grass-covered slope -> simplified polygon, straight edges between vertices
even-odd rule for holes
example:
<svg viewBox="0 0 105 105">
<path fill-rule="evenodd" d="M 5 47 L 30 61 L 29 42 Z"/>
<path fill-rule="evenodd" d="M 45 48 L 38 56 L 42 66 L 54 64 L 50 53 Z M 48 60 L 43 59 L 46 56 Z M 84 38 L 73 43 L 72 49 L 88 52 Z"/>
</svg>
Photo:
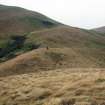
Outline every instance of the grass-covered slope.
<svg viewBox="0 0 105 105">
<path fill-rule="evenodd" d="M 105 26 L 101 27 L 100 27 L 92 29 L 93 30 L 99 33 L 105 34 Z"/>
<path fill-rule="evenodd" d="M 60 27 L 56 27 L 48 29 L 42 29 L 44 30 L 30 32 L 29 34 L 23 35 L 14 35 L 9 36 L 9 38 L 4 39 L 0 41 L 0 49 L 1 47 L 0 58 L 1 62 L 13 58 L 18 55 L 23 54 L 23 53 L 34 49 L 41 48 L 47 48 L 45 47 L 54 48 L 66 48 L 64 47 L 73 48 L 105 48 L 105 39 L 104 35 L 97 34 L 97 33 L 93 31 L 89 31 L 77 28 L 65 26 L 58 26 Z"/>
<path fill-rule="evenodd" d="M 104 48 L 105 46 L 105 38 L 103 34 L 99 34 L 93 31 L 90 31 L 72 27 L 66 26 L 63 25 L 39 13 L 27 10 L 19 7 L 9 6 L 0 5 L 0 62 L 5 61 L 23 53 L 28 51 L 42 47 L 51 47 L 55 48 L 68 47 L 72 47 L 72 48 L 76 47 L 81 48 L 81 47 L 94 48 Z"/>
<path fill-rule="evenodd" d="M 88 55 L 88 51 L 91 54 L 88 56 L 90 56 L 97 55 L 95 61 L 93 62 L 97 62 L 97 56 L 98 57 L 100 57 L 102 64 L 104 61 L 104 54 L 103 50 L 105 47 L 105 36 L 102 34 L 100 34 L 92 30 L 87 30 L 68 26 L 60 24 L 60 23 L 53 20 L 47 17 L 36 12 L 31 11 L 21 8 L 17 7 L 0 5 L 0 62 L 6 61 L 24 53 L 35 49 L 42 48 L 48 48 L 46 49 L 53 48 L 74 48 L 79 48 L 85 50 L 84 55 Z M 72 55 L 73 56 L 70 51 L 69 55 L 71 56 Z M 98 55 L 102 52 L 102 56 Z M 79 56 L 77 51 L 76 53 L 78 57 Z M 90 52 L 91 48 L 93 52 L 91 52 Z M 42 58 L 46 56 L 44 55 L 43 55 Z M 80 54 L 81 56 L 82 52 L 80 52 Z M 94 51 L 94 54 L 90 55 L 93 53 Z M 76 61 L 78 60 L 76 57 Z M 72 63 L 72 59 L 70 59 L 71 61 Z M 78 63 L 74 65 L 78 65 Z M 58 52 L 60 53 L 59 49 Z M 84 65 L 80 66 L 83 67 Z M 49 61 L 47 58 L 46 59 Z M 102 66 L 103 68 L 103 63 Z"/>
<path fill-rule="evenodd" d="M 60 23 L 57 22 L 39 13 L 31 11 L 18 7 L 10 6 L 0 5 L 0 38 L 5 37 L 9 36 L 7 35 L 20 34 L 18 35 L 30 32 L 34 30 L 41 30 L 39 29 L 54 27 L 60 24 Z"/>
<path fill-rule="evenodd" d="M 0 76 L 4 76 L 15 75 L 31 73 L 33 72 L 46 71 L 64 68 L 105 68 L 105 49 L 89 48 L 48 48 L 50 49 L 43 48 L 39 48 L 39 49 L 31 51 L 16 57 L 13 59 L 5 62 L 0 65 Z"/>
<path fill-rule="evenodd" d="M 18 53 L 28 51 L 38 47 L 39 45 L 31 43 L 25 44 L 24 43 L 27 38 L 27 36 L 30 32 L 35 31 L 44 30 L 42 29 L 47 29 L 59 26 L 61 24 L 41 14 L 33 11 L 27 10 L 23 8 L 12 6 L 10 6 L 0 5 L 0 60 L 2 61 L 4 61 L 13 57 L 17 55 L 17 54 L 15 53 L 20 52 Z M 1 59 L 2 57 L 2 60 Z"/>
<path fill-rule="evenodd" d="M 55 47 L 55 48 L 58 47 L 58 48 L 61 47 L 59 48 L 64 47 L 70 47 L 75 48 L 73 47 L 80 48 L 84 47 L 91 48 L 105 48 L 105 36 L 103 35 L 101 35 L 93 31 L 91 31 L 83 29 L 72 27 L 65 26 L 61 26 L 61 27 L 52 28 L 47 30 L 31 32 L 27 37 L 26 43 L 31 42 L 35 43 L 38 42 L 42 45 L 44 46 Z"/>
<path fill-rule="evenodd" d="M 86 30 L 78 28 L 71 27 L 59 24 L 59 23 L 48 18 L 38 13 L 26 10 L 22 8 L 7 6 L 0 5 L 0 105 L 105 105 L 105 68 L 105 36 L 103 33 L 99 33 L 93 30 Z"/>
</svg>

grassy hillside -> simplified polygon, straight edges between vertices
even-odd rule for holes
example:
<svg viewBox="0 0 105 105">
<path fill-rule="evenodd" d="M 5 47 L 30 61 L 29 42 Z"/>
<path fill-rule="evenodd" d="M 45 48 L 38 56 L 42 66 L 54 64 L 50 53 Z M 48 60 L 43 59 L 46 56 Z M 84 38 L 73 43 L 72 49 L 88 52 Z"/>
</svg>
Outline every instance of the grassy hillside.
<svg viewBox="0 0 105 105">
<path fill-rule="evenodd" d="M 45 47 L 54 48 L 62 48 L 66 47 L 71 48 L 105 48 L 105 36 L 94 31 L 91 31 L 63 25 L 39 13 L 31 11 L 21 8 L 12 6 L 8 6 L 0 5 L 0 62 L 6 61 L 31 50 Z"/>
<path fill-rule="evenodd" d="M 1 62 L 4 61 L 8 60 L 15 57 L 16 56 L 24 53 L 25 52 L 35 49 L 48 47 L 51 48 L 62 48 L 66 47 L 71 48 L 105 48 L 105 36 L 103 35 L 101 35 L 93 31 L 90 31 L 82 29 L 72 27 L 64 26 L 58 26 L 60 27 L 56 27 L 48 29 L 42 29 L 44 30 L 30 32 L 29 34 L 18 36 L 20 35 L 14 35 L 0 41 L 1 53 L 0 51 Z"/>
<path fill-rule="evenodd" d="M 8 60 L 6 63 L 1 63 L 0 68 L 0 75 L 3 76 L 14 75 L 27 73 L 39 71 L 48 70 L 52 70 L 60 68 L 104 68 L 105 66 L 105 37 L 102 35 L 95 32 L 77 28 L 64 26 L 60 26 L 58 27 L 49 29 L 45 29 L 41 31 L 36 31 L 30 32 L 30 34 L 22 36 L 12 36 L 11 39 L 7 39 L 11 41 L 7 41 L 6 44 L 2 44 L 2 47 L 3 45 L 5 49 L 4 51 L 2 54 L 4 54 L 4 57 L 1 57 L 1 62 Z M 34 50 L 30 52 L 29 53 L 30 50 Z M 4 52 L 8 52 L 5 54 Z M 25 54 L 23 53 L 28 52 Z M 13 59 L 11 60 L 8 59 Z"/>
<path fill-rule="evenodd" d="M 58 69 L 63 68 L 104 68 L 105 66 L 105 49 L 89 48 L 48 48 L 50 49 L 43 48 L 39 48 L 41 49 L 34 50 L 30 52 L 28 52 L 17 57 L 13 59 L 1 64 L 0 67 L 0 76 L 6 76 L 13 75 L 24 74 L 33 72 L 46 71 Z"/>
<path fill-rule="evenodd" d="M 9 36 L 16 34 L 18 35 L 18 34 L 20 35 L 26 33 L 28 33 L 34 30 L 38 30 L 46 28 L 54 27 L 60 24 L 61 23 L 58 23 L 55 21 L 39 13 L 27 10 L 22 8 L 10 6 L 6 6 L 2 5 L 1 7 L 0 5 L 0 38 Z"/>
<path fill-rule="evenodd" d="M 21 8 L 17 7 L 0 5 L 0 105 L 105 105 L 105 73 L 105 37 L 104 33 L 100 33 L 93 30 L 87 30 L 69 26 L 63 25 L 41 14 Z"/>
<path fill-rule="evenodd" d="M 35 30 L 35 32 L 31 32 L 27 37 L 26 43 L 31 42 L 35 43 L 38 42 L 43 46 L 56 47 L 54 48 L 59 47 L 57 48 L 61 47 L 59 48 L 64 47 L 70 47 L 71 49 L 71 47 L 75 48 L 73 47 L 79 48 L 83 47 L 92 48 L 105 48 L 105 36 L 103 36 L 93 31 L 90 31 L 86 30 L 73 27 L 64 26 L 60 26 L 62 27 L 53 28 L 46 30 L 36 32 Z"/>
<path fill-rule="evenodd" d="M 105 35 L 105 26 L 101 27 L 98 28 L 92 29 L 93 30 L 99 33 L 101 33 Z"/>
<path fill-rule="evenodd" d="M 11 6 L 0 5 L 0 62 L 5 61 L 14 57 L 18 54 L 16 53 L 20 54 L 25 52 L 36 48 L 39 47 L 39 44 L 34 43 L 36 44 L 30 43 L 24 44 L 28 34 L 33 31 L 37 31 L 51 28 L 56 27 L 60 25 L 62 25 L 61 24 L 41 14 L 36 12 L 27 10 L 23 8 Z"/>
</svg>

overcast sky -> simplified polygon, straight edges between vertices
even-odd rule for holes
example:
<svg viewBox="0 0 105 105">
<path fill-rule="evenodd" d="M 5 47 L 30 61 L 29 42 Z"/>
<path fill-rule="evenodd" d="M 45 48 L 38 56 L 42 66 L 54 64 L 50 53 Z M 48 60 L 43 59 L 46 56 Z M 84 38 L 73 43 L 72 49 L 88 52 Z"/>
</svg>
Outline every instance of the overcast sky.
<svg viewBox="0 0 105 105">
<path fill-rule="evenodd" d="M 92 28 L 96 27 L 105 26 L 105 0 L 0 0 L 0 4 L 11 5 L 23 7 L 28 9 L 36 11 L 48 16 L 58 21 L 62 22 L 71 26 L 79 27 L 84 28 Z"/>
</svg>

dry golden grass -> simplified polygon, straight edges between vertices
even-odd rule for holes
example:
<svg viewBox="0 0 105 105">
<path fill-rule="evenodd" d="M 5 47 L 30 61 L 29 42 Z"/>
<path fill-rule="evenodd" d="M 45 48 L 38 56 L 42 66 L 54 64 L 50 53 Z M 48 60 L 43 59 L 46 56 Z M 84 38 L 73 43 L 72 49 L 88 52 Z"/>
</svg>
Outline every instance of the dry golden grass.
<svg viewBox="0 0 105 105">
<path fill-rule="evenodd" d="M 39 48 L 41 49 L 34 50 L 24 54 L 22 54 L 13 59 L 3 63 L 0 66 L 0 76 L 3 76 L 14 75 L 27 73 L 39 71 L 53 70 L 63 68 L 104 68 L 105 66 L 104 61 L 105 63 L 105 51 L 104 49 L 86 48 L 49 48 L 49 50 L 48 50 L 45 48 Z"/>
<path fill-rule="evenodd" d="M 73 105 L 75 102 L 75 105 L 95 105 L 91 103 L 96 103 L 99 105 L 104 102 L 105 98 L 105 69 L 81 69 L 77 68 L 79 69 L 60 69 L 48 71 L 41 71 L 34 73 L 18 75 L 11 76 L 5 77 L 0 77 L 0 105 Z"/>
</svg>

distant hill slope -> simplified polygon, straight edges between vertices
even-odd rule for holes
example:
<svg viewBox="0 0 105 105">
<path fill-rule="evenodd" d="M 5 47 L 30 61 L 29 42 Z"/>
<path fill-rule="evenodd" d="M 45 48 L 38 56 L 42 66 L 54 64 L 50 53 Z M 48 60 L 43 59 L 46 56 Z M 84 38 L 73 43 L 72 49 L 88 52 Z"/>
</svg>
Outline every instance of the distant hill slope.
<svg viewBox="0 0 105 105">
<path fill-rule="evenodd" d="M 104 26 L 102 27 L 101 27 L 93 29 L 95 31 L 101 33 L 105 33 L 105 26 Z"/>
<path fill-rule="evenodd" d="M 7 35 L 16 34 L 22 34 L 30 32 L 34 30 L 39 30 L 45 28 L 55 27 L 56 26 L 61 24 L 57 22 L 39 13 L 32 11 L 27 10 L 23 8 L 12 6 L 10 6 L 0 5 L 0 38 L 3 37 L 5 37 L 5 33 L 7 38 Z"/>
<path fill-rule="evenodd" d="M 77 28 L 65 26 L 60 26 L 58 27 L 51 28 L 49 29 L 45 29 L 43 30 L 30 32 L 29 34 L 21 36 L 15 35 L 3 40 L 1 40 L 0 44 L 1 48 L 0 57 L 1 62 L 4 61 L 11 59 L 18 55 L 22 54 L 31 50 L 35 49 L 48 47 L 49 48 L 66 48 L 64 47 L 73 48 L 105 48 L 105 37 L 102 35 L 95 33 L 97 32 L 89 31 Z"/>
<path fill-rule="evenodd" d="M 61 27 L 52 28 L 47 30 L 39 31 L 35 32 L 37 31 L 32 32 L 28 35 L 27 36 L 26 43 L 32 42 L 33 43 L 39 43 L 43 46 L 47 46 L 55 48 L 59 48 L 63 47 L 64 49 L 64 47 L 81 48 L 85 47 L 90 48 L 105 48 L 105 37 L 93 31 L 90 31 L 78 28 L 66 26 L 59 26 Z"/>
</svg>

